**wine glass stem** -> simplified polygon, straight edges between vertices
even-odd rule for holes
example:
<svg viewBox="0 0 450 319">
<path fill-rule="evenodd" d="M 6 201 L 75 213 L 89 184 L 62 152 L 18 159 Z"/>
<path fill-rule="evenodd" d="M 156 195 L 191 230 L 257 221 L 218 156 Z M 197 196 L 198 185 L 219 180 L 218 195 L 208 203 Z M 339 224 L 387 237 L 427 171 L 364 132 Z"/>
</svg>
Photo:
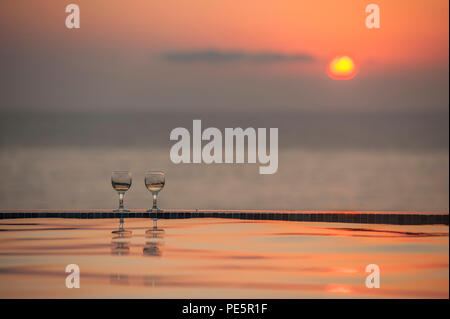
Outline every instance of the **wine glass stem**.
<svg viewBox="0 0 450 319">
<path fill-rule="evenodd" d="M 119 192 L 119 210 L 123 210 L 124 209 L 123 200 L 124 196 L 124 192 Z"/>
<path fill-rule="evenodd" d="M 153 205 L 152 209 L 157 209 L 157 195 L 155 192 L 153 195 Z"/>
<path fill-rule="evenodd" d="M 123 225 L 124 221 L 122 217 L 120 219 L 119 231 L 123 231 L 124 229 Z"/>
</svg>

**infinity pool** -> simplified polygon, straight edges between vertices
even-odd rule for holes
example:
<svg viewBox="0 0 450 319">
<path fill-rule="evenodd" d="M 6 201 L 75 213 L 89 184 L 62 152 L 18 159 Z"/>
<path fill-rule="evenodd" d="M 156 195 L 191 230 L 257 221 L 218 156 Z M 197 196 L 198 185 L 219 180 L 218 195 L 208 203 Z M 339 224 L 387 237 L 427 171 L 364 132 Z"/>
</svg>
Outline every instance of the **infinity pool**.
<svg viewBox="0 0 450 319">
<path fill-rule="evenodd" d="M 125 219 L 125 228 L 133 233 L 128 237 L 110 233 L 118 227 L 118 219 L 38 219 L 0 219 L 0 298 L 449 298 L 449 228 L 445 225 L 417 226 L 383 225 L 216 219 L 168 219 L 158 221 L 164 232 L 145 233 L 152 225 L 151 219 Z M 365 267 L 374 263 L 380 267 L 380 288 L 367 288 Z M 66 266 L 70 264 L 77 264 L 80 270 L 80 288 L 66 288 Z"/>
</svg>

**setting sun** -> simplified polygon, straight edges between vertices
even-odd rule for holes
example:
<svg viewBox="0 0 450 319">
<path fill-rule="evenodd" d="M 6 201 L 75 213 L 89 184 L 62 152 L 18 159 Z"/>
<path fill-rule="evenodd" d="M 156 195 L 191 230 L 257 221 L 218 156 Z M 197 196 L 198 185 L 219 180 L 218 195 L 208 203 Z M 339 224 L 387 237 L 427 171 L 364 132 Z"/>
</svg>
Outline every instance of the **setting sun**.
<svg viewBox="0 0 450 319">
<path fill-rule="evenodd" d="M 340 80 L 347 80 L 353 78 L 356 74 L 356 67 L 354 61 L 348 56 L 337 56 L 331 60 L 328 65 L 327 70 L 329 77 L 333 79 Z"/>
</svg>

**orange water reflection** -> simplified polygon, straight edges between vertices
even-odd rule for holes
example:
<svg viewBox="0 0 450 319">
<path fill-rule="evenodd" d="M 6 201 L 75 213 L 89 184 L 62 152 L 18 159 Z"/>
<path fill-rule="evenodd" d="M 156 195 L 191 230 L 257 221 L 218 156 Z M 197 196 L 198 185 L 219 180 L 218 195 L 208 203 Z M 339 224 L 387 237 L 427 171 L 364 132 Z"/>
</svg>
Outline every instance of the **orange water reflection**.
<svg viewBox="0 0 450 319">
<path fill-rule="evenodd" d="M 165 232 L 147 232 L 153 221 L 145 219 L 126 219 L 126 229 L 133 231 L 129 237 L 110 233 L 117 227 L 118 220 L 23 219 L 23 220 L 0 220 L 0 298 L 68 298 L 75 297 L 96 298 L 101 297 L 142 298 L 375 298 L 449 298 L 449 247 L 448 226 L 410 226 L 345 224 L 206 219 L 160 220 Z M 65 289 L 65 266 L 73 263 L 80 266 L 81 289 Z M 365 267 L 369 264 L 378 264 L 381 272 L 381 289 L 365 288 Z"/>
</svg>

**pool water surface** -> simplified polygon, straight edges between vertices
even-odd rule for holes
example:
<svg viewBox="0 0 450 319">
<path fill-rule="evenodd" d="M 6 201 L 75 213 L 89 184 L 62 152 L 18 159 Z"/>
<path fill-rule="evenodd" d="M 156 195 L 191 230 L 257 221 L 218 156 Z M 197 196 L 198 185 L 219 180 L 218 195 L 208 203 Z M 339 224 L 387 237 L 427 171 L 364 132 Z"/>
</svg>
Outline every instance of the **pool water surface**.
<svg viewBox="0 0 450 319">
<path fill-rule="evenodd" d="M 449 228 L 445 225 L 412 226 L 308 222 L 239 220 L 205 218 L 189 219 L 163 219 L 157 223 L 164 231 L 146 233 L 152 226 L 152 220 L 133 218 L 125 220 L 125 228 L 133 233 L 124 236 L 110 233 L 119 227 L 119 219 L 82 219 L 38 218 L 34 219 L 0 219 L 0 298 L 449 298 Z M 77 264 L 80 270 L 80 288 L 66 288 L 66 266 L 70 264 Z M 371 275 L 364 270 L 368 264 L 376 264 L 380 270 L 380 288 L 366 288 L 366 277 Z"/>
</svg>

